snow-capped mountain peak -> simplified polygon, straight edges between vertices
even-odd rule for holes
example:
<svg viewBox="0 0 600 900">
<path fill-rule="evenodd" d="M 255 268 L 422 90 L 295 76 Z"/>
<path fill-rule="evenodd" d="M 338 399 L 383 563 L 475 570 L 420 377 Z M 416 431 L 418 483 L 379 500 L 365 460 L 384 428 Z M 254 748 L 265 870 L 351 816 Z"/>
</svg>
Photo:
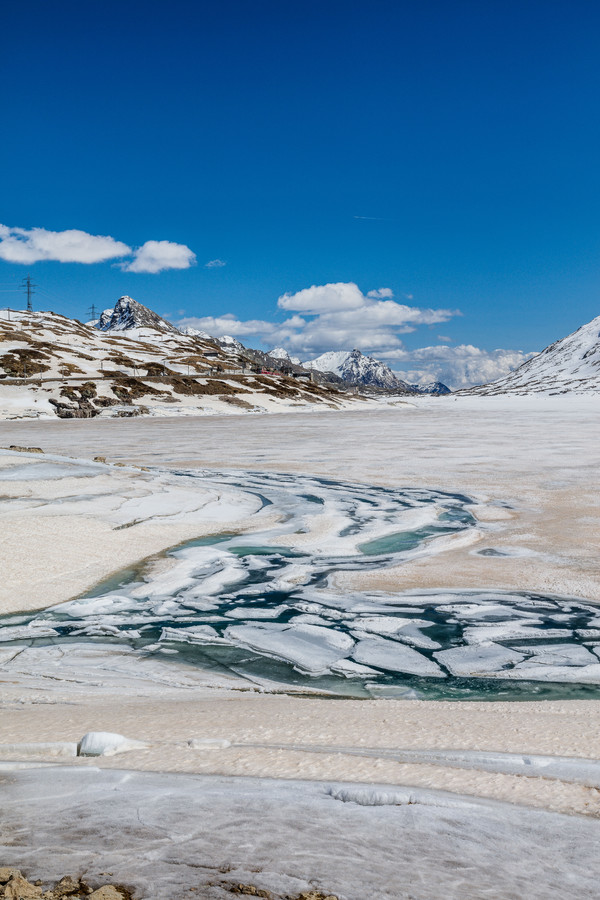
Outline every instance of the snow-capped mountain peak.
<svg viewBox="0 0 600 900">
<path fill-rule="evenodd" d="M 443 383 L 439 381 L 435 381 L 424 384 L 411 384 L 410 386 L 416 393 L 442 396 L 451 393 L 451 390 Z"/>
<path fill-rule="evenodd" d="M 184 328 L 180 329 L 181 333 L 186 336 L 200 338 L 200 339 L 213 341 L 215 339 L 206 332 L 189 326 Z"/>
<path fill-rule="evenodd" d="M 285 362 L 288 362 L 294 365 L 301 365 L 301 362 L 299 358 L 290 356 L 289 352 L 283 348 L 279 347 L 268 351 L 267 355 L 273 359 L 281 360 Z"/>
<path fill-rule="evenodd" d="M 216 339 L 219 344 L 225 349 L 232 350 L 241 350 L 245 349 L 244 345 L 234 337 L 230 335 L 224 335 L 221 337 Z"/>
<path fill-rule="evenodd" d="M 146 328 L 160 331 L 177 333 L 177 329 L 164 319 L 129 296 L 123 296 L 117 300 L 113 309 L 104 310 L 95 326 L 98 330 L 122 332 L 133 329 Z"/>
<path fill-rule="evenodd" d="M 329 351 L 310 361 L 303 363 L 304 367 L 324 372 L 332 372 L 349 384 L 369 386 L 391 390 L 411 391 L 408 385 L 397 377 L 388 366 L 373 357 L 365 355 L 358 349 L 350 351 Z"/>
<path fill-rule="evenodd" d="M 216 337 L 202 330 L 189 326 L 179 329 L 180 333 L 184 335 L 210 341 L 219 345 L 226 351 L 237 351 L 245 349 L 244 345 L 232 336 L 228 335 L 224 335 L 221 337 Z"/>
</svg>

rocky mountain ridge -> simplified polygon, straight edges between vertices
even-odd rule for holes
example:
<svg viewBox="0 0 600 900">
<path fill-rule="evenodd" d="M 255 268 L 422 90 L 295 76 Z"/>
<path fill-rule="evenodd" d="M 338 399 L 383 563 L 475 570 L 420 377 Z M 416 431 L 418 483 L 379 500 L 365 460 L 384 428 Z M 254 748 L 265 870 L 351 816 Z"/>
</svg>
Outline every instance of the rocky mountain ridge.
<svg viewBox="0 0 600 900">
<path fill-rule="evenodd" d="M 104 328 L 97 320 L 92 327 L 54 313 L 5 310 L 0 319 L 0 418 L 46 417 L 75 418 L 146 415 L 196 415 L 279 411 L 310 408 L 316 403 L 335 410 L 355 402 L 347 393 L 301 369 L 270 358 L 266 354 L 246 349 L 236 340 L 223 346 L 212 339 L 184 334 L 130 298 L 120 298 L 110 316 L 104 316 Z"/>
<path fill-rule="evenodd" d="M 166 320 L 151 310 L 130 297 L 126 295 L 119 298 L 113 308 L 104 310 L 99 319 L 94 325 L 100 331 L 123 332 L 135 329 L 147 328 L 168 333 L 178 333 L 178 329 Z"/>
</svg>

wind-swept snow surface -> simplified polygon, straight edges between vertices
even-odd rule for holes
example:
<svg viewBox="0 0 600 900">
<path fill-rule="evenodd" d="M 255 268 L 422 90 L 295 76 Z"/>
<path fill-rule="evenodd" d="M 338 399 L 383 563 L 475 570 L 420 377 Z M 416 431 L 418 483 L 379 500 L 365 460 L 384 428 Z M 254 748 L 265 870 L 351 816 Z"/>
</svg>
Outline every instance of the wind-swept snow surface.
<svg viewBox="0 0 600 900">
<path fill-rule="evenodd" d="M 86 881 L 100 882 L 108 870 L 114 881 L 132 886 L 136 896 L 167 900 L 200 890 L 206 900 L 226 900 L 241 885 L 253 885 L 259 896 L 296 897 L 302 892 L 314 891 L 348 900 L 476 900 L 480 898 L 544 900 L 595 900 L 600 872 L 600 824 L 597 820 L 572 817 L 434 791 L 373 784 L 349 784 L 156 774 L 70 768 L 12 769 L 9 765 L 3 771 L 3 863 L 20 867 L 30 878 L 59 879 L 66 871 L 85 872 Z"/>
</svg>

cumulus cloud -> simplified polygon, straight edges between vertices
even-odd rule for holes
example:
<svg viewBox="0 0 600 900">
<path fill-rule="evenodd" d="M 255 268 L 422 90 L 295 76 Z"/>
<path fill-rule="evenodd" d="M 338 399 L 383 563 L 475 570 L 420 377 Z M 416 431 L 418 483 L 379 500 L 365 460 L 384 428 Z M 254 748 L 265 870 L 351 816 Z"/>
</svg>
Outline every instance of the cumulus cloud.
<svg viewBox="0 0 600 900">
<path fill-rule="evenodd" d="M 50 260 L 66 263 L 77 263 L 92 264 L 126 256 L 133 252 L 129 246 L 109 236 L 93 235 L 77 229 L 71 229 L 60 232 L 51 231 L 41 228 L 23 229 L 0 225 L 0 258 L 8 262 L 26 264 Z"/>
<path fill-rule="evenodd" d="M 203 330 L 216 337 L 228 334 L 243 339 L 253 338 L 255 342 L 284 347 L 292 354 L 308 360 L 327 350 L 349 350 L 355 347 L 380 359 L 391 367 L 401 379 L 411 383 L 426 383 L 440 380 L 455 390 L 494 380 L 507 374 L 535 354 L 521 351 L 500 349 L 488 351 L 466 344 L 451 347 L 443 344 L 410 350 L 405 347 L 401 335 L 424 325 L 428 326 L 447 321 L 461 312 L 454 310 L 412 307 L 394 301 L 391 289 L 382 288 L 363 294 L 355 283 L 334 283 L 305 289 L 294 294 L 288 293 L 279 298 L 278 307 L 295 313 L 282 322 L 257 319 L 243 320 L 230 313 L 217 317 L 190 317 L 182 319 L 178 324 Z M 451 341 L 447 336 L 440 335 L 438 341 Z"/>
<path fill-rule="evenodd" d="M 283 309 L 316 314 L 326 312 L 360 308 L 365 302 L 365 297 L 355 283 L 329 283 L 318 286 L 314 285 L 294 293 L 287 293 L 279 297 L 278 306 Z"/>
<path fill-rule="evenodd" d="M 223 267 L 227 265 L 226 261 L 219 259 L 213 259 L 204 264 L 206 268 L 218 268 Z"/>
<path fill-rule="evenodd" d="M 313 286 L 293 294 L 284 294 L 278 301 L 278 306 L 283 309 L 303 312 L 307 318 L 303 326 L 290 337 L 286 348 L 300 355 L 317 354 L 330 349 L 345 349 L 356 347 L 372 352 L 380 352 L 401 348 L 402 342 L 398 335 L 414 331 L 419 325 L 430 325 L 445 322 L 454 316 L 460 314 L 458 310 L 438 309 L 426 309 L 407 305 L 393 300 L 393 291 L 388 288 L 380 288 L 364 294 L 354 282 Z"/>
<path fill-rule="evenodd" d="M 190 248 L 184 245 L 164 240 L 160 241 L 151 240 L 146 242 L 139 248 L 135 250 L 133 260 L 122 264 L 123 271 L 137 273 L 149 273 L 153 274 L 170 269 L 186 269 L 195 264 L 196 256 Z"/>
<path fill-rule="evenodd" d="M 381 288 L 364 295 L 355 283 L 335 283 L 307 288 L 298 292 L 281 295 L 278 302 L 279 308 L 296 313 L 282 322 L 259 320 L 241 320 L 232 315 L 184 319 L 179 324 L 203 330 L 217 337 L 227 334 L 243 337 L 253 336 L 260 342 L 282 346 L 304 359 L 309 359 L 327 350 L 359 348 L 367 352 L 380 354 L 401 349 L 403 345 L 399 335 L 413 331 L 420 325 L 427 325 L 443 322 L 460 313 L 451 310 L 411 307 L 392 300 L 392 289 Z"/>
<path fill-rule="evenodd" d="M 221 337 L 226 334 L 238 337 L 270 335 L 277 327 L 274 323 L 261 320 L 239 320 L 234 314 L 225 314 L 221 316 L 187 317 L 180 319 L 176 324 L 181 328 L 189 327 L 204 331 L 215 337 Z"/>
<path fill-rule="evenodd" d="M 380 299 L 393 298 L 394 295 L 392 290 L 388 288 L 379 288 L 381 289 L 372 290 L 368 292 L 366 296 L 373 299 Z M 410 297 L 407 299 L 411 299 Z"/>
<path fill-rule="evenodd" d="M 418 383 L 422 384 L 433 381 L 441 381 L 453 390 L 464 388 L 493 381 L 504 376 L 536 354 L 517 350 L 497 349 L 490 351 L 466 344 L 450 347 L 442 345 L 425 347 L 412 350 L 401 349 L 384 354 L 381 356 L 400 378 L 410 383 Z"/>
<path fill-rule="evenodd" d="M 187 269 L 196 262 L 195 254 L 187 246 L 167 241 L 148 241 L 136 250 L 108 235 L 93 235 L 81 230 L 71 229 L 57 232 L 38 227 L 27 229 L 0 225 L 0 259 L 11 263 L 30 264 L 42 261 L 55 261 L 63 263 L 93 264 L 126 257 L 133 257 L 118 264 L 126 272 L 155 273 L 169 269 Z"/>
</svg>

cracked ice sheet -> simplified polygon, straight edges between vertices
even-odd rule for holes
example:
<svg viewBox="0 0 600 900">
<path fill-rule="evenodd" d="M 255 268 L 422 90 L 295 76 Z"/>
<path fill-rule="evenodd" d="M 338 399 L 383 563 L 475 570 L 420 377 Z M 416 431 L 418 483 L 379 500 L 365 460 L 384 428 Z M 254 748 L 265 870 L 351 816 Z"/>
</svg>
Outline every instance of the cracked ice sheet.
<svg viewBox="0 0 600 900">
<path fill-rule="evenodd" d="M 231 895 L 226 886 L 243 882 L 283 895 L 318 889 L 351 900 L 407 900 L 410 896 L 435 900 L 475 900 L 479 898 L 545 900 L 573 897 L 583 900 L 596 898 L 600 866 L 597 848 L 600 835 L 600 822 L 420 789 L 370 785 L 151 774 L 65 767 L 17 769 L 4 768 L 4 834 L 20 833 L 16 844 L 9 838 L 1 853 L 5 864 L 19 866 L 30 876 L 56 880 L 68 871 L 85 871 L 87 880 L 102 881 L 101 873 L 111 871 L 112 880 L 133 885 L 137 895 L 163 900 L 200 888 L 207 900 L 224 900 Z"/>
<path fill-rule="evenodd" d="M 524 655 L 489 641 L 472 646 L 466 646 L 449 649 L 433 653 L 437 660 L 456 676 L 485 675 L 499 675 L 505 666 L 512 666 L 524 659 Z M 512 667 L 507 673 L 508 678 L 512 676 L 513 671 Z"/>
<path fill-rule="evenodd" d="M 15 645 L 10 652 L 0 650 L 0 664 L 11 664 L 11 673 L 23 690 L 33 690 L 36 696 L 46 696 L 56 703 L 81 698 L 85 700 L 97 695 L 119 698 L 133 694 L 140 697 L 157 698 L 174 689 L 180 694 L 193 689 L 196 699 L 216 687 L 239 687 L 242 682 L 238 676 L 218 665 L 201 669 L 179 664 L 167 656 L 141 656 L 127 646 L 102 643 L 93 643 L 82 640 L 69 645 L 67 653 L 58 646 L 32 647 Z"/>
<path fill-rule="evenodd" d="M 95 477 L 103 473 L 104 468 L 101 464 L 53 462 L 35 462 L 2 467 L 0 471 L 0 482 L 9 481 L 25 482 L 32 481 L 45 481 L 72 477 L 79 478 Z"/>
<path fill-rule="evenodd" d="M 48 456 L 43 464 L 38 458 L 25 462 L 20 454 L 0 450 L 0 475 L 21 472 L 20 480 L 4 480 L 0 493 L 20 495 L 28 491 L 26 501 L 0 503 L 0 518 L 4 545 L 2 579 L 0 586 L 0 613 L 47 607 L 75 596 L 118 569 L 138 562 L 149 555 L 185 540 L 226 529 L 244 530 L 261 505 L 258 499 L 234 487 L 222 486 L 216 489 L 197 480 L 193 492 L 169 473 L 146 473 L 138 470 Z M 30 478 L 36 471 L 52 478 Z M 142 522 L 132 527 L 126 527 L 141 518 Z M 74 480 L 74 472 L 83 475 Z"/>
<path fill-rule="evenodd" d="M 330 666 L 350 655 L 354 642 L 348 635 L 315 625 L 305 624 L 294 626 L 272 624 L 267 627 L 249 625 L 229 626 L 224 635 L 234 643 L 290 663 L 300 671 L 315 676 L 327 672 Z"/>
<path fill-rule="evenodd" d="M 445 678 L 446 674 L 435 663 L 412 648 L 400 643 L 382 638 L 373 637 L 359 640 L 352 654 L 353 658 L 359 663 L 395 672 L 441 678 Z"/>
</svg>

